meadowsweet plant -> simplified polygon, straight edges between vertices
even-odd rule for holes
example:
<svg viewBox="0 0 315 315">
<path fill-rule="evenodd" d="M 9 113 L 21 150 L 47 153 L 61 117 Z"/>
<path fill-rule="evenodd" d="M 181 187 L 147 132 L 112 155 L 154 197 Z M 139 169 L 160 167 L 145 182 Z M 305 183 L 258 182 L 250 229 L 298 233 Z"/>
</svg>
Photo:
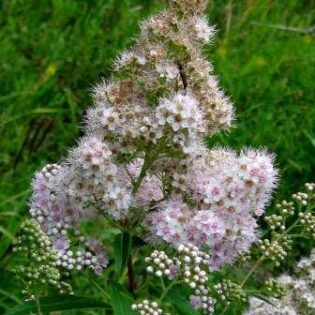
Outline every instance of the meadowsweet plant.
<svg viewBox="0 0 315 315">
<path fill-rule="evenodd" d="M 279 204 L 279 213 L 265 217 L 273 236 L 260 240 L 258 221 L 263 214 L 277 182 L 277 171 L 274 165 L 274 157 L 266 151 L 245 148 L 239 153 L 227 148 L 217 147 L 209 149 L 205 146 L 204 138 L 231 128 L 235 113 L 229 99 L 220 88 L 212 66 L 203 56 L 203 47 L 210 43 L 215 32 L 204 15 L 207 0 L 170 0 L 168 9 L 140 24 L 141 32 L 135 46 L 121 54 L 114 64 L 115 73 L 112 79 L 103 81 L 93 88 L 94 105 L 86 111 L 83 135 L 60 163 L 47 165 L 34 176 L 33 193 L 30 203 L 30 213 L 50 242 L 50 246 L 56 257 L 55 265 L 63 272 L 74 274 L 92 272 L 101 276 L 116 263 L 117 281 L 125 285 L 128 278 L 130 292 L 136 301 L 129 310 L 143 314 L 161 314 L 163 306 L 171 315 L 176 312 L 168 300 L 174 287 L 181 287 L 186 293 L 189 311 L 211 314 L 230 305 L 233 300 L 247 301 L 244 285 L 256 269 L 251 270 L 241 283 L 224 278 L 211 284 L 212 274 L 218 273 L 228 265 L 237 264 L 244 255 L 249 254 L 254 243 L 256 252 L 265 251 L 258 262 L 270 259 L 277 262 L 285 257 L 291 243 L 286 223 L 296 212 L 292 202 Z M 297 218 L 305 227 L 306 232 L 314 235 L 314 220 L 310 211 L 305 211 Z M 141 263 L 135 265 L 142 248 L 157 248 L 145 259 L 146 267 L 140 271 Z M 299 193 L 293 197 L 302 208 L 309 204 L 310 194 Z M 103 233 L 114 230 L 115 239 L 105 238 Z M 151 291 L 150 280 L 159 282 Z M 308 184 L 308 192 L 314 191 L 314 184 Z"/>
</svg>

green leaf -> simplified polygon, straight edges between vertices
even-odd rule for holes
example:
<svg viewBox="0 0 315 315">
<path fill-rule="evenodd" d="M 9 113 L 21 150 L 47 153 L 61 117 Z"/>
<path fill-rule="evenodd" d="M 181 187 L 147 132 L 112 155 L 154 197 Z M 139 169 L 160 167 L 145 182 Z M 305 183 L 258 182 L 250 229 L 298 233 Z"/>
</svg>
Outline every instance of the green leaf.
<svg viewBox="0 0 315 315">
<path fill-rule="evenodd" d="M 131 310 L 132 300 L 132 298 L 128 294 L 123 287 L 117 284 L 112 284 L 109 288 L 109 294 L 111 298 L 112 303 L 112 307 L 115 315 L 135 315 L 136 313 Z"/>
<path fill-rule="evenodd" d="M 109 307 L 109 305 L 101 301 L 84 297 L 79 296 L 65 295 L 61 295 L 57 296 L 51 296 L 39 298 L 38 303 L 39 301 L 41 311 L 44 312 L 56 311 L 73 310 L 91 309 L 102 308 L 104 309 Z M 38 310 L 36 302 L 32 300 L 33 301 L 28 301 L 20 305 L 15 306 L 11 310 L 7 311 L 4 315 L 25 315 Z"/>
<path fill-rule="evenodd" d="M 13 294 L 12 294 L 8 291 L 4 290 L 0 288 L 0 295 L 1 295 L 10 299 L 14 301 L 19 304 L 22 304 L 22 302 L 18 297 Z"/>
<path fill-rule="evenodd" d="M 2 234 L 11 240 L 15 239 L 14 238 L 14 236 L 13 233 L 12 235 L 10 231 L 1 226 L 0 227 L 0 234 Z"/>
<path fill-rule="evenodd" d="M 307 130 L 303 130 L 303 132 L 308 139 L 311 143 L 313 146 L 314 148 L 315 146 L 315 137 L 312 136 Z"/>
<path fill-rule="evenodd" d="M 128 232 L 124 232 L 117 235 L 114 241 L 115 262 L 116 271 L 119 277 L 121 275 L 126 267 L 128 259 L 130 254 L 131 248 L 131 236 Z"/>
<path fill-rule="evenodd" d="M 168 292 L 166 296 L 166 300 L 171 304 L 174 305 L 179 312 L 179 314 L 186 315 L 199 315 L 200 313 L 193 309 L 190 303 L 189 302 L 189 298 L 178 288 L 173 288 Z"/>
</svg>

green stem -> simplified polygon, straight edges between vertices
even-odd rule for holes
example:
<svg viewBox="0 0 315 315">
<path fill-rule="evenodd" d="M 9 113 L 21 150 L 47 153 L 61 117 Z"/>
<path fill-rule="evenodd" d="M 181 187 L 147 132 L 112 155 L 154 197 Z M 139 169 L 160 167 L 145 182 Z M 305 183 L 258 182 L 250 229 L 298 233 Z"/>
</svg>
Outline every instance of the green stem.
<svg viewBox="0 0 315 315">
<path fill-rule="evenodd" d="M 90 278 L 88 278 L 88 279 L 93 286 L 94 284 L 94 287 L 98 289 L 110 302 L 111 299 L 109 295 L 108 295 L 106 291 L 104 291 L 98 283 L 94 280 Z"/>
<path fill-rule="evenodd" d="M 36 303 L 37 311 L 38 315 L 42 315 L 42 313 L 41 309 L 40 304 L 37 293 L 36 292 L 35 288 L 33 285 L 34 289 L 35 303 Z"/>
<path fill-rule="evenodd" d="M 163 278 L 160 278 L 161 282 L 161 285 L 164 292 L 166 289 L 165 284 Z"/>
<path fill-rule="evenodd" d="M 169 284 L 168 288 L 167 286 L 166 288 L 163 280 L 161 277 L 162 289 L 163 287 L 163 292 L 159 299 L 159 302 L 163 302 L 162 301 L 165 297 L 167 293 L 168 293 L 170 289 L 176 285 L 181 283 L 183 281 L 173 281 Z"/>
<path fill-rule="evenodd" d="M 240 285 L 241 288 L 243 288 L 243 287 L 247 282 L 250 277 L 256 270 L 264 259 L 265 258 L 264 254 L 263 256 L 261 256 L 259 260 L 255 263 L 251 269 L 247 274 L 245 278 L 243 280 Z"/>
<path fill-rule="evenodd" d="M 137 287 L 136 281 L 135 280 L 135 276 L 133 267 L 132 256 L 130 252 L 130 254 L 127 263 L 128 274 L 129 290 L 133 296 L 134 298 L 135 296 L 135 291 Z"/>
<path fill-rule="evenodd" d="M 148 170 L 152 165 L 154 161 L 151 157 L 149 152 L 147 152 L 145 153 L 144 162 L 138 178 L 137 179 L 134 184 L 132 192 L 135 196 L 142 182 L 145 177 Z"/>
</svg>

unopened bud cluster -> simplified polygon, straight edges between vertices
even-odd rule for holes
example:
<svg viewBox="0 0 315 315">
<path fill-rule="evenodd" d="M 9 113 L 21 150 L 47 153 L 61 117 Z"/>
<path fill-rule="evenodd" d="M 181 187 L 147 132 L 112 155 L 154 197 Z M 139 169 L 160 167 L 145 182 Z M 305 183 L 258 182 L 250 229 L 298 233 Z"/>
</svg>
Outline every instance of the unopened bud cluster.
<svg viewBox="0 0 315 315">
<path fill-rule="evenodd" d="M 283 216 L 290 215 L 294 215 L 295 211 L 294 202 L 290 201 L 283 200 L 282 202 L 276 205 L 276 208 L 279 210 L 280 214 L 285 215 Z"/>
<path fill-rule="evenodd" d="M 20 279 L 25 283 L 25 287 L 22 292 L 30 298 L 34 298 L 34 288 L 38 289 L 40 287 L 50 285 L 57 289 L 60 294 L 65 293 L 71 293 L 72 291 L 70 285 L 61 280 L 61 275 L 57 267 L 57 257 L 55 253 L 52 249 L 50 240 L 42 231 L 38 225 L 34 220 L 28 220 L 22 224 L 20 231 L 14 243 L 13 252 L 22 254 L 24 258 L 23 265 L 17 266 L 14 270 Z"/>
<path fill-rule="evenodd" d="M 208 277 L 206 272 L 210 269 L 209 264 L 210 256 L 191 244 L 186 245 L 179 245 L 177 257 L 169 257 L 162 251 L 155 250 L 150 256 L 146 258 L 146 261 L 149 265 L 147 271 L 154 274 L 158 277 L 166 276 L 170 279 L 177 277 L 190 287 L 193 291 L 193 293 L 190 297 L 190 302 L 194 309 L 201 311 L 204 314 L 212 314 L 214 311 L 215 300 L 210 296 L 210 292 L 207 286 Z"/>
<path fill-rule="evenodd" d="M 214 285 L 214 288 L 218 294 L 220 299 L 226 303 L 228 305 L 229 305 L 231 301 L 236 300 L 246 302 L 247 298 L 246 294 L 245 293 L 239 285 L 227 279 L 223 279 L 221 283 Z"/>
<path fill-rule="evenodd" d="M 269 216 L 267 216 L 266 215 L 265 220 L 268 224 L 271 230 L 273 231 L 277 229 L 281 229 L 279 230 L 283 231 L 285 230 L 285 226 L 284 219 L 282 215 L 273 214 Z"/>
<path fill-rule="evenodd" d="M 133 304 L 131 307 L 132 310 L 135 311 L 139 312 L 142 315 L 157 315 L 162 314 L 162 310 L 159 306 L 157 302 L 145 300 L 138 304 Z"/>
<path fill-rule="evenodd" d="M 278 280 L 271 278 L 266 281 L 265 280 L 264 286 L 266 290 L 266 292 L 269 297 L 280 298 L 284 296 L 285 292 L 284 288 L 283 287 L 279 282 Z"/>
<path fill-rule="evenodd" d="M 280 261 L 284 260 L 288 253 L 288 250 L 291 249 L 292 241 L 292 239 L 287 234 L 280 239 L 275 239 L 270 241 L 269 239 L 259 240 L 258 243 L 259 247 L 263 254 L 265 258 L 266 258 L 270 259 L 278 264 L 279 264 Z"/>
<path fill-rule="evenodd" d="M 178 273 L 180 269 L 181 262 L 176 258 L 170 258 L 166 255 L 164 251 L 162 251 L 154 250 L 149 257 L 146 257 L 145 260 L 148 265 L 146 269 L 148 273 L 153 273 L 158 277 L 166 276 L 170 279 L 174 278 Z"/>
<path fill-rule="evenodd" d="M 78 251 L 74 253 L 70 250 L 67 251 L 63 253 L 58 253 L 57 265 L 67 269 L 68 270 L 72 270 L 74 269 L 80 271 L 84 266 L 89 267 L 97 272 L 98 262 L 97 257 L 93 256 L 91 252 L 84 252 Z"/>
<path fill-rule="evenodd" d="M 302 205 L 305 206 L 310 202 L 308 201 L 314 200 L 315 194 L 315 183 L 307 183 L 303 186 L 305 186 L 306 192 L 299 192 L 295 194 L 291 195 L 293 196 L 291 197 Z"/>
<path fill-rule="evenodd" d="M 300 221 L 301 223 L 305 228 L 308 233 L 311 234 L 312 238 L 315 239 L 315 215 L 310 212 L 301 213 L 303 212 L 299 213 Z"/>
</svg>

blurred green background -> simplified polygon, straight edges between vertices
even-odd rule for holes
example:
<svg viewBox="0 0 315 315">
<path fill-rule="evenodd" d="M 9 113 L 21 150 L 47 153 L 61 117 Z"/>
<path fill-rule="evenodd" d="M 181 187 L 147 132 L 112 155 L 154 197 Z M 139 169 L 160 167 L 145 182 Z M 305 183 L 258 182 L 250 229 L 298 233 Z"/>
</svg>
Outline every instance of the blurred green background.
<svg viewBox="0 0 315 315">
<path fill-rule="evenodd" d="M 166 6 L 167 1 L 149 0 L 43 0 L 0 0 L 0 173 L 0 260 L 3 268 L 9 243 L 28 208 L 27 201 L 30 195 L 30 185 L 33 174 L 47 163 L 56 162 L 65 155 L 68 148 L 73 145 L 80 132 L 80 123 L 83 113 L 91 103 L 90 89 L 93 84 L 100 81 L 101 77 L 110 78 L 112 62 L 119 51 L 131 45 L 139 30 L 137 22 Z M 237 148 L 244 146 L 265 147 L 276 154 L 277 164 L 281 171 L 281 180 L 276 199 L 281 198 L 299 189 L 305 182 L 314 180 L 315 168 L 315 1 L 299 0 L 212 0 L 209 4 L 207 13 L 212 24 L 217 26 L 218 32 L 213 45 L 205 49 L 225 90 L 231 97 L 235 105 L 237 116 L 235 127 L 230 133 L 216 136 L 209 140 L 209 145 L 221 144 Z"/>
</svg>

